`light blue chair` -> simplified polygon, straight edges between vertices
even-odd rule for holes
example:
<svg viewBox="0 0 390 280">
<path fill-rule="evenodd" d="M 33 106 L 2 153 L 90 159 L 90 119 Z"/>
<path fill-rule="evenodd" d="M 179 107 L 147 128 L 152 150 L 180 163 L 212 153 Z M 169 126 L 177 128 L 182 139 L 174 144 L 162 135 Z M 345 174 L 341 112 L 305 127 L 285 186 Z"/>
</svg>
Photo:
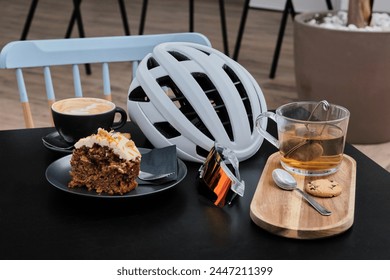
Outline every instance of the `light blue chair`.
<svg viewBox="0 0 390 280">
<path fill-rule="evenodd" d="M 72 65 L 73 78 L 74 82 L 74 94 L 77 98 L 83 96 L 79 69 L 79 65 L 99 63 L 102 64 L 102 73 L 104 96 L 106 99 L 111 100 L 111 90 L 109 72 L 109 63 L 116 62 L 133 62 L 133 73 L 141 60 L 149 53 L 153 50 L 154 46 L 164 42 L 191 42 L 211 46 L 210 42 L 204 35 L 197 33 L 174 33 L 168 34 L 105 37 L 43 40 L 17 41 L 8 43 L 1 51 L 0 56 L 0 69 L 15 69 L 18 87 L 24 115 L 25 125 L 29 128 L 34 127 L 34 124 L 30 108 L 28 96 L 23 76 L 23 68 L 42 67 L 45 82 L 47 98 L 50 107 L 55 100 L 55 95 L 50 70 L 50 66 L 68 65 Z"/>
</svg>

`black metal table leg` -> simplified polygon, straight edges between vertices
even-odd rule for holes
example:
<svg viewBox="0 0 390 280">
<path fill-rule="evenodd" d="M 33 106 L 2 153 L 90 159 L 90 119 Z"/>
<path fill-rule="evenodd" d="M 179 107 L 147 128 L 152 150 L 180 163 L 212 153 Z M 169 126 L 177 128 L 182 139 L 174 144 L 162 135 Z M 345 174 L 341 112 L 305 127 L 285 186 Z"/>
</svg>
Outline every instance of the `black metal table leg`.
<svg viewBox="0 0 390 280">
<path fill-rule="evenodd" d="M 144 30 L 146 18 L 148 4 L 148 0 L 144 0 L 143 3 L 141 13 L 140 23 L 139 30 L 139 35 L 142 35 L 144 32 Z"/>
<path fill-rule="evenodd" d="M 331 0 L 326 0 L 327 9 L 329 10 L 333 10 L 333 6 Z"/>
<path fill-rule="evenodd" d="M 287 0 L 283 12 L 276 45 L 270 73 L 269 77 L 274 79 L 281 48 L 282 42 L 287 21 L 288 14 L 291 14 L 292 18 L 294 19 L 296 13 L 293 4 L 291 0 Z M 233 59 L 236 60 L 238 59 L 241 43 L 245 27 L 248 12 L 249 8 L 249 4 L 250 0 L 246 0 L 244 4 L 243 10 L 235 47 L 233 55 Z M 332 11 L 333 7 L 331 0 L 326 0 L 327 9 Z"/>
<path fill-rule="evenodd" d="M 272 80 L 275 76 L 276 71 L 281 48 L 283 40 L 285 30 L 287 22 L 288 15 L 291 14 L 293 19 L 295 16 L 295 11 L 293 5 L 292 0 L 287 0 L 283 11 L 279 32 L 275 49 L 273 59 L 269 76 Z"/>
<path fill-rule="evenodd" d="M 237 61 L 240 49 L 242 39 L 245 27 L 247 16 L 248 13 L 250 0 L 246 0 L 244 4 L 239 29 L 237 37 L 234 51 L 233 55 L 233 59 Z"/>
<path fill-rule="evenodd" d="M 118 0 L 118 4 L 120 9 L 121 16 L 124 29 L 125 36 L 126 35 L 130 35 L 130 30 L 127 16 L 125 4 L 123 0 Z"/>
<path fill-rule="evenodd" d="M 38 2 L 38 0 L 33 0 L 31 3 L 30 7 L 25 24 L 22 32 L 21 39 L 22 40 L 26 40 L 28 34 L 32 21 L 34 15 Z"/>
<path fill-rule="evenodd" d="M 71 17 L 69 22 L 68 25 L 64 38 L 70 38 L 71 36 L 71 35 L 75 21 L 76 21 L 76 13 L 77 15 L 76 7 L 76 6 L 77 6 L 77 10 L 79 9 L 79 6 L 78 6 L 77 5 L 75 6 L 75 2 L 74 4 L 74 9 L 73 9 Z"/>
<path fill-rule="evenodd" d="M 224 0 L 219 0 L 220 16 L 221 22 L 222 36 L 223 38 L 224 52 L 228 57 L 229 55 L 229 51 L 228 40 L 227 29 L 226 20 L 225 9 Z"/>
<path fill-rule="evenodd" d="M 194 0 L 189 0 L 189 32 L 194 32 Z"/>
<path fill-rule="evenodd" d="M 71 18 L 69 22 L 65 37 L 66 38 L 70 38 L 73 28 L 75 22 L 77 19 L 77 24 L 80 38 L 84 38 L 85 36 L 81 14 L 80 9 L 81 4 L 81 0 L 73 0 L 74 9 L 73 10 Z M 86 73 L 89 75 L 91 74 L 91 68 L 89 64 L 85 64 Z"/>
</svg>

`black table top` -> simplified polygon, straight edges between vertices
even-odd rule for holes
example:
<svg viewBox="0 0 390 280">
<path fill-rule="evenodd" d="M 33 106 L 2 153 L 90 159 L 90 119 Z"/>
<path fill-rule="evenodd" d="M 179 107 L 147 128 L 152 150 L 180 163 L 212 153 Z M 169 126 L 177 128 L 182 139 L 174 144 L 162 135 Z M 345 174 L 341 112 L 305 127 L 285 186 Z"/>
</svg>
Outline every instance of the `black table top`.
<svg viewBox="0 0 390 280">
<path fill-rule="evenodd" d="M 175 187 L 159 194 L 133 199 L 103 199 L 79 196 L 61 191 L 49 184 L 45 177 L 45 170 L 50 163 L 65 155 L 46 149 L 40 140 L 54 128 L 41 128 L 4 131 L 0 131 L 0 176 L 1 180 L 0 203 L 0 259 L 186 259 L 390 259 L 390 174 L 351 145 L 346 146 L 345 152 L 357 161 L 355 217 L 353 226 L 342 234 L 328 238 L 312 240 L 289 239 L 271 234 L 255 225 L 249 215 L 250 204 L 263 168 L 269 155 L 277 150 L 265 141 L 256 155 L 240 164 L 241 177 L 247 182 L 245 196 L 236 200 L 232 207 L 217 208 L 209 203 L 198 193 L 196 177 L 200 164 L 187 162 L 188 173 L 185 179 Z M 143 135 L 134 125 L 128 124 L 123 131 L 131 131 L 134 140 L 139 147 L 149 147 Z"/>
</svg>

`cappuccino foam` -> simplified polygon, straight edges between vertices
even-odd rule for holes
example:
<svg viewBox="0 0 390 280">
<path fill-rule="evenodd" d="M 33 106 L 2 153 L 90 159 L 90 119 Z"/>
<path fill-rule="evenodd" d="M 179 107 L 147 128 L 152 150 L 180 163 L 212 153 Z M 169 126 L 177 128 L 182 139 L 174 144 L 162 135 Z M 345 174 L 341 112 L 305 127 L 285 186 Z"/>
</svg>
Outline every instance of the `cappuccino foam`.
<svg viewBox="0 0 390 280">
<path fill-rule="evenodd" d="M 88 115 L 99 114 L 107 112 L 112 110 L 115 106 L 110 102 L 101 99 L 87 98 L 72 98 L 70 99 L 65 99 L 57 102 L 53 104 L 53 109 L 60 113 L 72 115 Z"/>
</svg>

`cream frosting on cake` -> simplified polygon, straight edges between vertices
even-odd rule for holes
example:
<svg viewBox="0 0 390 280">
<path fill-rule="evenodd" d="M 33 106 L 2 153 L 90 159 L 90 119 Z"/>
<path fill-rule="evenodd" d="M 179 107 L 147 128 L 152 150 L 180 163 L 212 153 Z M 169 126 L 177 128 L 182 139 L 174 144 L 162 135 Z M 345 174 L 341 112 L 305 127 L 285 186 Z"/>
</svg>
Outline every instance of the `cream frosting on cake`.
<svg viewBox="0 0 390 280">
<path fill-rule="evenodd" d="M 128 139 L 122 134 L 118 132 L 108 132 L 100 127 L 97 133 L 87 137 L 81 139 L 73 146 L 77 149 L 83 146 L 91 148 L 95 144 L 112 149 L 113 152 L 119 156 L 119 158 L 130 161 L 137 158 L 141 158 L 141 154 L 133 141 Z"/>
</svg>

